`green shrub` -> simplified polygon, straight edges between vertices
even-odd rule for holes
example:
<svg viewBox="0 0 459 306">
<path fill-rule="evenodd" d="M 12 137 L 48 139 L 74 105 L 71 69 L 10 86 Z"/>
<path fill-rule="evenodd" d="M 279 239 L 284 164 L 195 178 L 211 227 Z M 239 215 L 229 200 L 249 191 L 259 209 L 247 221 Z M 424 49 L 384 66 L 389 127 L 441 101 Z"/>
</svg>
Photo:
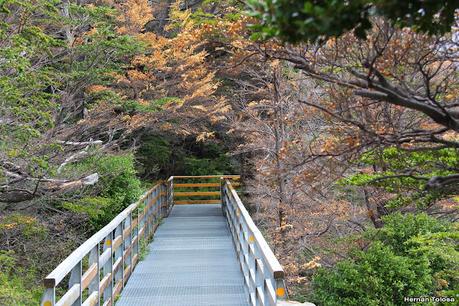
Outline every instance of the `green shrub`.
<svg viewBox="0 0 459 306">
<path fill-rule="evenodd" d="M 101 196 L 110 198 L 116 201 L 116 204 L 120 208 L 116 210 L 121 210 L 130 204 L 136 201 L 141 194 L 142 191 L 140 187 L 141 185 L 140 181 L 137 177 L 135 168 L 133 155 L 129 154 L 130 155 L 108 156 L 102 157 L 96 161 L 97 170 L 101 175 L 100 183 L 103 185 L 102 189 Z"/>
<path fill-rule="evenodd" d="M 333 269 L 319 269 L 313 279 L 314 299 L 320 305 L 332 306 L 353 305 L 358 306 L 365 305 L 369 306 L 388 305 L 404 305 L 403 297 L 418 296 L 429 293 L 432 283 L 428 259 L 424 257 L 413 259 L 408 257 L 396 255 L 391 249 L 380 242 L 375 242 L 368 250 L 355 252 L 352 259 L 339 262 Z"/>
<path fill-rule="evenodd" d="M 3 238 L 9 236 L 14 237 L 21 236 L 24 240 L 31 239 L 45 239 L 47 234 L 47 230 L 44 226 L 40 224 L 36 218 L 32 216 L 24 215 L 17 213 L 12 214 L 4 217 L 0 220 L 0 232 Z"/>
<path fill-rule="evenodd" d="M 232 173 L 231 168 L 231 164 L 226 156 L 223 155 L 215 159 L 206 158 L 186 157 L 184 160 L 184 172 L 188 175 L 194 175 L 225 174 Z"/>
<path fill-rule="evenodd" d="M 159 173 L 161 169 L 167 169 L 170 162 L 173 153 L 172 146 L 168 140 L 160 136 L 154 135 L 149 135 L 142 138 L 142 144 L 136 153 L 136 157 L 139 164 L 139 173 L 144 177 L 154 177 Z"/>
<path fill-rule="evenodd" d="M 413 246 L 412 238 L 421 235 L 448 231 L 451 227 L 446 223 L 440 221 L 424 213 L 416 214 L 407 214 L 395 213 L 390 215 L 383 217 L 384 226 L 380 229 L 374 229 L 369 231 L 366 235 L 368 239 L 380 241 L 392 248 L 396 254 L 403 255 L 408 255 Z"/>
<path fill-rule="evenodd" d="M 367 251 L 355 251 L 349 259 L 340 262 L 334 267 L 330 269 L 320 269 L 313 277 L 314 300 L 320 305 L 407 305 L 403 301 L 403 297 L 430 295 L 443 296 L 451 296 L 459 291 L 459 273 L 457 268 L 459 264 L 459 233 L 457 223 L 453 224 L 433 218 L 425 214 L 407 214 L 395 213 L 383 218 L 384 224 L 383 228 L 371 230 L 363 235 L 371 244 Z"/>
<path fill-rule="evenodd" d="M 34 276 L 33 272 L 18 268 L 17 262 L 12 251 L 0 251 L 0 305 L 13 305 L 22 306 L 37 305 L 39 301 L 39 297 L 43 288 L 37 287 L 39 286 L 30 288 L 30 285 L 34 283 Z"/>
<path fill-rule="evenodd" d="M 199 142 L 201 143 L 196 143 L 192 149 L 196 154 L 193 156 L 186 156 L 184 159 L 183 173 L 190 175 L 198 175 L 221 174 L 226 174 L 233 173 L 233 168 L 229 158 L 223 150 L 221 145 L 211 142 L 205 143 Z"/>
<path fill-rule="evenodd" d="M 91 231 L 95 232 L 106 224 L 109 223 L 112 218 L 113 214 L 111 208 L 117 206 L 113 199 L 101 197 L 85 197 L 72 202 L 65 202 L 62 204 L 63 208 L 76 213 L 84 214 L 88 217 L 91 227 Z"/>
<path fill-rule="evenodd" d="M 141 183 L 136 174 L 133 155 L 130 154 L 126 155 L 108 155 L 100 157 L 98 156 L 92 157 L 78 164 L 68 168 L 70 171 L 79 172 L 88 172 L 89 170 L 99 173 L 100 179 L 91 193 L 94 194 L 80 198 L 71 202 L 65 202 L 61 205 L 69 211 L 86 214 L 90 221 L 93 231 L 100 229 L 131 203 L 137 201 L 142 192 Z"/>
<path fill-rule="evenodd" d="M 212 142 L 197 142 L 189 139 L 184 142 L 180 142 L 176 139 L 166 137 L 158 135 L 144 135 L 140 141 L 141 145 L 136 153 L 136 158 L 140 175 L 144 178 L 155 179 L 172 175 L 196 175 L 223 174 L 234 173 L 230 158 L 225 154 L 224 147 L 220 144 Z"/>
</svg>

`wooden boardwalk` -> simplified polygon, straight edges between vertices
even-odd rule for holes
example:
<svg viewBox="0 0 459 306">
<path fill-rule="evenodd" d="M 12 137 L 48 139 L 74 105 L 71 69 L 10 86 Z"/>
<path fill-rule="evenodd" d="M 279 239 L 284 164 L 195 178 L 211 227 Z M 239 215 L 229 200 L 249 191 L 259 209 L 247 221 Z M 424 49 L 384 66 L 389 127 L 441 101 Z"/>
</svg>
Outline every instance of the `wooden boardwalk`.
<svg viewBox="0 0 459 306">
<path fill-rule="evenodd" d="M 232 241 L 231 234 L 222 212 L 221 205 L 203 204 L 205 205 L 176 205 L 167 219 L 159 226 L 149 252 L 145 259 L 139 263 L 129 280 L 116 306 L 144 306 L 157 305 L 180 306 L 248 306 L 249 302 L 244 285 L 244 280 Z"/>
</svg>

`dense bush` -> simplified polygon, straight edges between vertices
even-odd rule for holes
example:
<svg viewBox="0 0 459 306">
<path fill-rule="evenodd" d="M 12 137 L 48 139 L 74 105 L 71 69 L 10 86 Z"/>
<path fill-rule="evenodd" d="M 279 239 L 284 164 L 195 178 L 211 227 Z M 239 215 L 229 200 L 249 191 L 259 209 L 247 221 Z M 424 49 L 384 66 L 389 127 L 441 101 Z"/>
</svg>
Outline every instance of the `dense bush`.
<svg viewBox="0 0 459 306">
<path fill-rule="evenodd" d="M 408 214 L 404 215 L 397 213 L 384 218 L 385 225 L 382 229 L 370 231 L 364 235 L 371 243 L 367 250 L 352 251 L 350 258 L 340 262 L 334 267 L 330 269 L 323 268 L 318 270 L 313 279 L 314 299 L 320 305 L 406 305 L 402 297 L 412 297 L 428 295 L 446 295 L 458 290 L 457 267 L 459 263 L 459 253 L 457 249 L 459 233 L 452 225 L 438 220 L 425 214 Z"/>
<path fill-rule="evenodd" d="M 195 139 L 189 139 L 182 141 L 178 139 L 168 138 L 157 135 L 146 135 L 141 140 L 141 145 L 136 153 L 137 167 L 141 176 L 146 179 L 153 179 L 164 178 L 171 175 L 195 175 L 226 174 L 233 173 L 233 167 L 228 156 L 225 153 L 225 149 L 224 145 L 213 142 L 196 142 Z"/>
<path fill-rule="evenodd" d="M 29 288 L 31 283 L 33 285 L 34 274 L 30 271 L 26 271 L 21 268 L 19 269 L 13 252 L 0 251 L 0 305 L 12 305 L 23 306 L 34 305 L 36 304 L 41 293 L 41 287 Z"/>
<path fill-rule="evenodd" d="M 432 282 L 430 276 L 429 264 L 426 258 L 413 259 L 397 255 L 388 247 L 377 241 L 367 250 L 354 253 L 352 259 L 339 262 L 332 270 L 322 269 L 314 276 L 315 298 L 319 305 L 353 305 L 358 306 L 363 305 L 374 306 L 381 305 L 381 301 L 385 301 L 385 305 L 401 305 L 404 296 L 419 296 L 429 292 Z"/>
<path fill-rule="evenodd" d="M 136 201 L 141 194 L 141 181 L 137 178 L 134 163 L 134 157 L 129 153 L 128 155 L 108 155 L 100 157 L 98 156 L 90 158 L 72 167 L 71 171 L 77 172 L 92 169 L 100 175 L 100 180 L 90 194 L 72 201 L 68 201 L 62 204 L 63 207 L 74 212 L 86 214 L 91 222 L 91 231 L 96 231 L 113 219 L 117 214 L 130 204 Z"/>
<path fill-rule="evenodd" d="M 168 169 L 174 152 L 171 144 L 166 138 L 154 135 L 150 135 L 142 137 L 142 143 L 136 153 L 136 159 L 138 163 L 139 174 L 143 177 L 147 178 L 151 178 L 157 176 L 163 170 Z"/>
</svg>

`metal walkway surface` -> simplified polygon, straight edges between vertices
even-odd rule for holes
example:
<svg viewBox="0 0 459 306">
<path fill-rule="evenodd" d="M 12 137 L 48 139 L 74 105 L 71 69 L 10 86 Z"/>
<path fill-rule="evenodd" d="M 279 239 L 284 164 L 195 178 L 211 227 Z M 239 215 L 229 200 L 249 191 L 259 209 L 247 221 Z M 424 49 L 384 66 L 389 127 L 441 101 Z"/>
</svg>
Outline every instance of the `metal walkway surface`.
<svg viewBox="0 0 459 306">
<path fill-rule="evenodd" d="M 244 284 L 244 279 L 239 264 L 229 229 L 220 204 L 204 204 L 202 205 L 175 205 L 170 214 L 158 228 L 154 236 L 154 240 L 149 247 L 149 253 L 144 260 L 140 262 L 127 283 L 120 298 L 115 305 L 120 306 L 230 306 L 244 306 L 249 305 L 248 296 Z"/>
</svg>

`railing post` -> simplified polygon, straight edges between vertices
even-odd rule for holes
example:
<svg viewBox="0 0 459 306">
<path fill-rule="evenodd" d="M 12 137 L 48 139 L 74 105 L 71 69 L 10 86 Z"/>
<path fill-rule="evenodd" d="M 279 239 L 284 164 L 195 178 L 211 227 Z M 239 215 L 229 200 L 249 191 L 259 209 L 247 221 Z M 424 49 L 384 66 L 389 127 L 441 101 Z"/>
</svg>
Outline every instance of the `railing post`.
<svg viewBox="0 0 459 306">
<path fill-rule="evenodd" d="M 96 266 L 96 274 L 89 284 L 88 289 L 89 291 L 88 298 L 92 296 L 92 298 L 96 299 L 97 303 L 93 305 L 99 305 L 100 301 L 100 293 L 99 289 L 100 281 L 100 277 L 99 256 L 99 251 L 100 245 L 98 242 L 97 244 L 91 251 L 89 255 L 89 263 L 88 268 L 89 268 L 95 264 Z M 92 294 L 96 293 L 97 298 Z"/>
<path fill-rule="evenodd" d="M 167 205 L 168 215 L 174 205 L 174 184 L 173 182 L 174 178 L 172 175 L 168 180 L 168 196 Z"/>
<path fill-rule="evenodd" d="M 127 280 L 130 276 L 132 270 L 133 262 L 133 255 L 132 234 L 133 229 L 132 228 L 132 211 L 127 218 L 126 221 L 126 229 L 128 229 L 126 235 L 124 238 L 126 242 L 125 243 L 126 261 L 126 265 L 128 266 L 127 273 L 124 273 L 124 265 L 123 268 L 123 275 L 126 274 L 124 277 L 126 278 L 123 281 L 123 289 Z"/>
<path fill-rule="evenodd" d="M 78 285 L 79 287 L 79 296 L 72 305 L 73 306 L 78 306 L 82 305 L 82 283 L 81 285 L 82 278 L 82 263 L 81 261 L 72 269 L 69 281 L 69 285 L 68 288 L 71 289 L 74 285 Z"/>
<path fill-rule="evenodd" d="M 158 218 L 158 214 L 157 211 L 159 211 L 157 205 L 158 201 L 157 197 L 158 193 L 158 189 L 155 189 L 152 194 L 152 196 L 150 204 L 150 221 L 151 225 L 150 228 L 150 232 L 149 237 L 152 237 L 154 232 L 156 222 Z"/>
<path fill-rule="evenodd" d="M 150 230 L 151 226 L 150 221 L 150 208 L 149 206 L 151 202 L 151 194 L 153 193 L 149 193 L 144 201 L 145 205 L 144 210 L 144 218 L 145 226 L 144 235 L 147 240 L 149 239 Z"/>
<path fill-rule="evenodd" d="M 227 205 L 226 201 L 225 192 L 225 185 L 226 181 L 225 181 L 224 177 L 220 177 L 220 192 L 221 206 L 223 214 L 227 219 L 226 209 L 226 205 Z"/>
<path fill-rule="evenodd" d="M 152 199 L 154 195 L 154 191 L 148 196 L 147 207 L 147 219 L 148 227 L 147 236 L 149 240 L 152 232 L 152 226 L 153 228 L 152 221 L 152 217 L 153 219 L 152 212 L 152 208 L 153 206 Z"/>
<path fill-rule="evenodd" d="M 41 306 L 54 306 L 55 304 L 55 287 L 50 287 L 52 288 L 46 288 L 46 289 L 41 301 Z"/>
<path fill-rule="evenodd" d="M 135 264 L 138 262 L 140 254 L 140 237 L 139 233 L 140 225 L 140 220 L 138 211 L 137 209 L 136 218 L 136 224 L 132 229 L 131 237 L 137 238 L 136 239 L 136 241 L 133 241 L 132 251 L 133 265 L 131 269 L 131 272 L 133 269 Z"/>
<path fill-rule="evenodd" d="M 286 300 L 287 298 L 287 292 L 285 286 L 285 280 L 282 278 L 278 279 L 275 279 L 276 289 L 276 294 L 277 300 Z"/>
<path fill-rule="evenodd" d="M 261 305 L 266 305 L 265 291 L 264 284 L 264 273 L 262 260 L 261 260 L 257 258 L 255 261 L 255 291 L 257 302 L 258 304 L 258 290 L 262 291 L 261 292 L 261 296 L 260 297 L 261 301 Z"/>
<path fill-rule="evenodd" d="M 163 207 L 164 206 L 166 210 L 166 216 L 165 216 L 166 218 L 169 214 L 168 198 L 167 195 L 167 182 L 165 182 L 163 181 L 161 185 L 161 207 Z"/>
<path fill-rule="evenodd" d="M 121 244 L 120 248 L 121 252 L 121 265 L 119 269 L 119 270 L 121 273 L 121 277 L 122 281 L 121 283 L 121 287 L 124 288 L 125 278 L 124 268 L 125 262 L 125 253 L 124 255 L 126 248 L 126 238 L 124 233 L 126 228 L 126 219 L 125 219 L 120 223 L 122 224 L 121 233 L 122 238 L 121 239 Z"/>
<path fill-rule="evenodd" d="M 118 284 L 119 281 L 123 282 L 123 275 L 122 277 L 123 271 L 123 266 L 122 268 L 123 263 L 123 259 L 122 259 L 123 253 L 122 255 L 123 251 L 122 243 L 118 246 L 116 250 L 111 249 L 113 253 L 114 251 L 114 264 L 112 268 L 113 281 L 112 286 L 112 291 L 111 300 L 113 305 L 116 297 L 116 291 Z M 113 248 L 115 247 L 114 243 L 115 243 L 117 237 L 121 235 L 121 239 L 123 239 L 122 235 L 123 227 L 122 228 L 123 220 L 116 228 L 114 232 L 113 243 L 112 249 Z M 119 259 L 120 261 L 121 259 L 121 264 L 117 264 Z M 116 271 L 113 269 L 117 268 L 117 270 Z"/>
<path fill-rule="evenodd" d="M 156 190 L 154 209 L 155 213 L 155 216 L 154 223 L 156 227 L 156 223 L 160 220 L 159 219 L 163 217 L 163 211 L 161 193 L 161 191 L 162 193 L 161 186 Z"/>
<path fill-rule="evenodd" d="M 111 232 L 105 239 L 103 249 L 104 252 L 109 249 L 110 249 L 110 257 L 105 264 L 103 268 L 103 277 L 104 279 L 107 275 L 111 275 L 109 276 L 108 285 L 105 289 L 104 287 L 103 297 L 103 301 L 105 302 L 112 298 L 113 292 L 114 273 L 113 268 L 113 232 Z"/>
</svg>

